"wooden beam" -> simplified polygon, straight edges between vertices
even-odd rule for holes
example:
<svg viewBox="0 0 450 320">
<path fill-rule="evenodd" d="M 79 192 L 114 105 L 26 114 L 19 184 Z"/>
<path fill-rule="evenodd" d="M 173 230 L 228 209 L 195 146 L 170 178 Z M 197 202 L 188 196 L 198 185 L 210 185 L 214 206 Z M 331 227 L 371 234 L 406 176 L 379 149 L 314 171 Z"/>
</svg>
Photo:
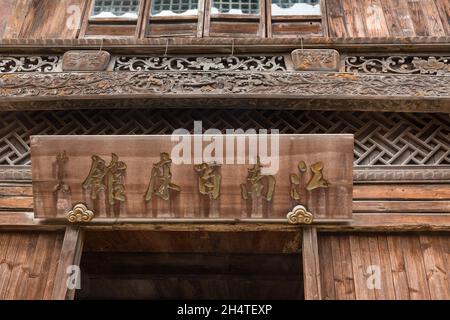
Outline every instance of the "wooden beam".
<svg viewBox="0 0 450 320">
<path fill-rule="evenodd" d="M 402 103 L 400 111 L 450 112 L 450 89 L 447 76 L 379 74 L 324 73 L 310 72 L 190 72 L 140 72 L 100 72 L 70 73 L 65 72 L 44 74 L 28 73 L 4 74 L 0 75 L 0 110 L 11 109 L 39 109 L 42 102 L 64 102 L 66 108 L 76 102 L 88 100 L 99 108 L 104 102 L 113 100 L 130 108 L 129 102 L 138 103 L 142 100 L 158 100 L 162 103 L 175 102 L 171 99 L 183 99 L 185 107 L 193 107 L 191 101 L 214 99 L 223 107 L 232 107 L 237 105 L 235 99 L 252 101 L 251 105 L 261 107 L 254 103 L 269 100 L 272 105 L 265 108 L 274 108 L 278 100 L 292 101 L 283 108 L 306 109 L 325 108 L 320 104 L 324 100 L 330 102 L 329 108 L 339 108 L 339 101 L 344 104 L 346 110 L 354 109 L 377 110 L 392 106 L 392 102 Z M 218 106 L 210 101 L 204 105 Z M 331 101 L 338 106 L 331 107 Z M 350 102 L 357 101 L 356 105 Z"/>
<path fill-rule="evenodd" d="M 55 284 L 52 296 L 52 300 L 74 300 L 75 290 L 70 290 L 67 285 L 68 276 L 67 271 L 68 267 L 73 265 L 78 266 L 80 265 L 82 250 L 84 242 L 84 231 L 78 227 L 67 227 L 64 238 L 61 252 L 58 264 L 58 267 L 55 279 Z"/>
<path fill-rule="evenodd" d="M 303 260 L 304 294 L 306 300 L 322 300 L 321 286 L 321 282 L 318 247 L 317 236 L 317 232 L 316 228 L 310 227 L 303 228 L 302 256 Z"/>
<path fill-rule="evenodd" d="M 336 49 L 344 51 L 373 52 L 448 52 L 450 45 L 450 36 L 442 37 L 335 37 L 331 38 L 327 37 L 260 38 L 248 37 L 235 39 L 235 53 L 283 52 L 287 53 L 295 49 L 303 48 L 326 49 Z M 101 47 L 112 53 L 157 54 L 164 54 L 167 42 L 166 38 L 146 38 L 142 39 L 111 37 L 112 38 L 70 39 L 0 39 L 0 53 L 55 53 L 78 49 L 90 49 L 97 50 Z M 170 49 L 171 54 L 196 53 L 222 53 L 230 47 L 230 39 L 209 37 L 201 38 L 178 37 L 171 40 Z"/>
</svg>

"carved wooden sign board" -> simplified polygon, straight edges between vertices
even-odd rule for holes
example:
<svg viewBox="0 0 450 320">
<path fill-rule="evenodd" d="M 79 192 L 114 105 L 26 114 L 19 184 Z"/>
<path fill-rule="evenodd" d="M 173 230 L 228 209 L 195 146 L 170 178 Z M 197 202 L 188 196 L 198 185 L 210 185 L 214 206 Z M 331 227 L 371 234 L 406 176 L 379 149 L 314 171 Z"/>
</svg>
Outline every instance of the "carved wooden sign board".
<svg viewBox="0 0 450 320">
<path fill-rule="evenodd" d="M 46 219 L 66 219 L 72 223 L 87 223 L 92 220 L 97 221 L 144 219 L 151 221 L 186 219 L 213 220 L 282 219 L 291 223 L 342 222 L 352 218 L 353 156 L 353 135 L 264 135 L 237 135 L 209 136 L 205 135 L 151 136 L 35 136 L 31 137 L 33 191 L 35 217 Z"/>
</svg>

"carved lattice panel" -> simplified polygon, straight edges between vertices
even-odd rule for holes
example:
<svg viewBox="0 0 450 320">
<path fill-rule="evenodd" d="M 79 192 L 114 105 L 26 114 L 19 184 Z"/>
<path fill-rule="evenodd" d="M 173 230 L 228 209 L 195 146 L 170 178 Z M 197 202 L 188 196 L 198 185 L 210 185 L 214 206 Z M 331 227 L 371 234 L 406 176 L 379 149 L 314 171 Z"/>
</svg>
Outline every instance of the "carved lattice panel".
<svg viewBox="0 0 450 320">
<path fill-rule="evenodd" d="M 115 135 L 138 134 L 170 134 L 177 128 L 193 129 L 194 120 L 203 120 L 203 128 L 232 129 L 242 128 L 267 129 L 277 128 L 282 133 L 288 134 L 355 133 L 355 165 L 442 165 L 450 166 L 450 118 L 448 114 L 377 113 L 351 112 L 268 111 L 246 110 L 173 110 L 109 110 L 14 112 L 0 113 L 0 165 L 30 165 L 29 136 L 34 135 L 93 135 L 100 134 Z"/>
</svg>

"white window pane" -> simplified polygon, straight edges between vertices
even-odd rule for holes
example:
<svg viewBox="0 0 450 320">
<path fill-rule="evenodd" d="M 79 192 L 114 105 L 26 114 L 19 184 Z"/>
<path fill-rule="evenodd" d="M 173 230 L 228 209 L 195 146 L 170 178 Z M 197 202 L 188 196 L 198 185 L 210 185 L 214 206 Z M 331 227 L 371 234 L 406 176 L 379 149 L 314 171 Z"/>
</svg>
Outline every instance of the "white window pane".
<svg viewBox="0 0 450 320">
<path fill-rule="evenodd" d="M 321 15 L 320 0 L 272 0 L 272 16 L 293 15 Z"/>
<path fill-rule="evenodd" d="M 183 16 L 198 15 L 198 0 L 153 0 L 151 15 L 154 16 L 170 16 L 185 15 Z"/>
<path fill-rule="evenodd" d="M 214 14 L 260 14 L 260 0 L 212 0 L 212 4 L 211 13 Z"/>
<path fill-rule="evenodd" d="M 122 18 L 137 19 L 139 12 L 140 0 L 95 0 L 94 5 L 93 18 Z"/>
</svg>

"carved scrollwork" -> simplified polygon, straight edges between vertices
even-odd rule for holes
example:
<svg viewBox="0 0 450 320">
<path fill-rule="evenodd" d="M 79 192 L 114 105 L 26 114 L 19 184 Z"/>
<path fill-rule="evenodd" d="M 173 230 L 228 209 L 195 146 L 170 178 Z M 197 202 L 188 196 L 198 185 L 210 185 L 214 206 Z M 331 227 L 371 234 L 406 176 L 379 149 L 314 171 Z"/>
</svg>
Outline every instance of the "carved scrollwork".
<svg viewBox="0 0 450 320">
<path fill-rule="evenodd" d="M 241 57 L 237 56 L 221 57 L 136 57 L 127 56 L 123 57 L 117 57 L 114 68 L 115 71 L 153 71 L 157 70 L 166 71 L 252 71 L 286 71 L 285 61 L 283 56 L 257 56 Z"/>
<path fill-rule="evenodd" d="M 297 97 L 326 96 L 335 95 L 341 97 L 353 96 L 364 97 L 402 97 L 419 99 L 428 98 L 450 98 L 450 88 L 447 76 L 432 76 L 413 75 L 406 77 L 401 75 L 385 74 L 381 75 L 365 74 L 298 72 L 189 72 L 185 71 L 175 72 L 143 72 L 96 72 L 74 73 L 28 74 L 0 75 L 0 97 L 15 98 L 33 97 L 62 99 L 70 97 L 104 97 L 113 98 L 119 96 L 128 95 L 132 98 L 142 96 L 178 95 L 195 96 L 201 93 L 205 98 L 209 95 L 227 95 L 232 94 L 236 97 L 242 97 L 284 95 L 288 97 Z"/>
<path fill-rule="evenodd" d="M 314 219 L 313 214 L 306 209 L 307 208 L 301 205 L 296 205 L 298 206 L 294 207 L 292 211 L 287 214 L 288 223 L 291 224 L 312 224 Z"/>
<path fill-rule="evenodd" d="M 5 57 L 0 57 L 0 73 L 28 72 L 54 72 L 57 70 L 60 60 L 60 56 L 26 56 L 18 57 L 9 56 Z"/>
<path fill-rule="evenodd" d="M 80 203 L 75 205 L 71 211 L 67 213 L 66 217 L 69 222 L 72 223 L 83 223 L 90 222 L 94 217 L 94 215 L 93 211 L 89 210 L 85 204 Z"/>
<path fill-rule="evenodd" d="M 345 59 L 345 72 L 364 73 L 383 73 L 406 74 L 418 74 L 441 75 L 450 74 L 450 57 L 437 57 L 401 56 L 379 57 L 349 56 Z"/>
</svg>

